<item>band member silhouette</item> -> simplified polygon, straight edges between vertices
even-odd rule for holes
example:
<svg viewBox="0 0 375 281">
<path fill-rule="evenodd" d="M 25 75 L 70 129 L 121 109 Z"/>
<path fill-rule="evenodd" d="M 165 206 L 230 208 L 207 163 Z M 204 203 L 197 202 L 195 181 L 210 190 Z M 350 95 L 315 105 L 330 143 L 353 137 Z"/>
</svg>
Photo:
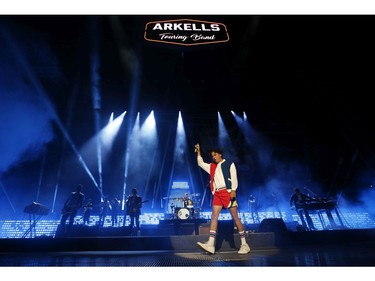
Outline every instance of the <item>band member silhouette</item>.
<svg viewBox="0 0 375 281">
<path fill-rule="evenodd" d="M 126 215 L 130 215 L 130 229 L 133 229 L 135 223 L 136 227 L 136 230 L 140 230 L 140 222 L 139 220 L 141 212 L 142 204 L 142 197 L 141 197 L 137 194 L 137 190 L 136 188 L 132 188 L 132 194 L 127 198 L 126 203 Z M 125 224 L 125 220 L 124 218 L 124 222 Z"/>
<path fill-rule="evenodd" d="M 82 192 L 82 190 L 83 186 L 80 184 L 76 186 L 76 191 L 72 192 L 69 196 L 67 200 L 65 201 L 64 206 L 62 210 L 62 216 L 60 222 L 62 232 L 64 236 L 68 236 L 70 234 L 72 226 L 74 222 L 74 219 L 77 214 L 78 211 L 82 206 L 85 196 Z M 67 229 L 66 226 L 66 222 L 69 218 L 69 223 Z"/>
</svg>

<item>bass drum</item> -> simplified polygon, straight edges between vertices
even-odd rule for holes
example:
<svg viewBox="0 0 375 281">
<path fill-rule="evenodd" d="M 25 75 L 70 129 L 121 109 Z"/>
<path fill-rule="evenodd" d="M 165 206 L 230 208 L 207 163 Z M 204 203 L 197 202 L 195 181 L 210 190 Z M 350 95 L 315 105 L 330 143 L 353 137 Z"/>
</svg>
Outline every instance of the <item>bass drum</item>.
<svg viewBox="0 0 375 281">
<path fill-rule="evenodd" d="M 186 208 L 181 208 L 178 212 L 178 218 L 182 220 L 185 220 L 189 218 L 190 216 L 190 211 Z"/>
</svg>

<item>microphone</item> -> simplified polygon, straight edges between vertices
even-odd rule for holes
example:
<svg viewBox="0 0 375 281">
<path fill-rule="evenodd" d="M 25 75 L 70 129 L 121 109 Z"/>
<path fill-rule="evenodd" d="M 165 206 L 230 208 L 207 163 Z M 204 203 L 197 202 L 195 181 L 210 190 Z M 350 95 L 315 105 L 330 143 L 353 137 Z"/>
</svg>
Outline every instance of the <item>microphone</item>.
<svg viewBox="0 0 375 281">
<path fill-rule="evenodd" d="M 196 144 L 195 147 L 194 151 L 196 154 L 199 150 L 199 144 Z"/>
</svg>

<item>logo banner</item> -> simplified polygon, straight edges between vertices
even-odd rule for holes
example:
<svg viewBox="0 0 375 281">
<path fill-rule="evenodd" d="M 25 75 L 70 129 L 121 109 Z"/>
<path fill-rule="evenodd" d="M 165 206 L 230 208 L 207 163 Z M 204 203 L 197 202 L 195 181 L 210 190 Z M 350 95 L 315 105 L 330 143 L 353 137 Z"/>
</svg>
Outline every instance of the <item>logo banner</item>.
<svg viewBox="0 0 375 281">
<path fill-rule="evenodd" d="M 223 43 L 229 41 L 229 37 L 226 26 L 221 23 L 188 19 L 178 19 L 176 20 L 157 21 L 149 22 L 146 24 L 144 36 L 145 40 L 155 42 L 188 46 L 207 44 Z"/>
</svg>

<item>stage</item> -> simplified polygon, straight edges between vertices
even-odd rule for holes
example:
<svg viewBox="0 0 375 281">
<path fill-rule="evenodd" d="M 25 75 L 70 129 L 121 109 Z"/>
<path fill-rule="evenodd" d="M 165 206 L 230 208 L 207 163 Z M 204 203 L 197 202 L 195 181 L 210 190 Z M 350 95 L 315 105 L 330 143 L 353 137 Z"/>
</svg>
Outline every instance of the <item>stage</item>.
<svg viewBox="0 0 375 281">
<path fill-rule="evenodd" d="M 127 226 L 123 227 L 105 227 L 81 225 L 73 225 L 68 236 L 62 235 L 60 225 L 57 229 L 55 235 L 51 236 L 46 235 L 30 237 L 0 239 L 0 251 L 4 252 L 65 251 L 153 251 L 157 250 L 166 251 L 191 251 L 196 250 L 196 242 L 208 240 L 210 224 L 206 219 L 194 219 L 190 220 L 169 220 L 163 221 L 156 225 L 142 225 L 138 231 Z M 287 248 L 291 246 L 317 243 L 322 244 L 375 241 L 375 229 L 353 229 L 310 231 L 295 231 L 281 219 L 265 219 L 255 228 L 251 230 L 245 226 L 246 238 L 252 249 Z M 239 249 L 240 241 L 237 229 L 232 220 L 218 221 L 216 246 L 217 250 Z"/>
<path fill-rule="evenodd" d="M 290 231 L 284 226 L 278 222 L 270 221 L 268 226 L 264 227 L 264 231 L 246 232 L 246 239 L 252 251 L 248 254 L 242 255 L 237 254 L 240 244 L 239 236 L 235 230 L 230 228 L 228 224 L 221 228 L 217 236 L 215 255 L 207 254 L 195 245 L 198 241 L 202 242 L 208 239 L 208 234 L 197 234 L 163 235 L 158 233 L 156 228 L 151 236 L 151 229 L 141 229 L 137 236 L 120 236 L 121 232 L 100 233 L 96 236 L 80 236 L 63 238 L 45 237 L 9 239 L 0 239 L 0 266 L 104 266 L 108 267 L 119 266 L 163 267 L 180 266 L 195 266 L 206 267 L 219 266 L 223 267 L 234 266 L 359 266 L 375 266 L 375 229 L 356 229 L 321 231 L 310 231 L 300 232 Z M 84 234 L 75 229 L 75 234 Z M 143 235 L 142 231 L 146 231 L 147 235 Z"/>
</svg>

